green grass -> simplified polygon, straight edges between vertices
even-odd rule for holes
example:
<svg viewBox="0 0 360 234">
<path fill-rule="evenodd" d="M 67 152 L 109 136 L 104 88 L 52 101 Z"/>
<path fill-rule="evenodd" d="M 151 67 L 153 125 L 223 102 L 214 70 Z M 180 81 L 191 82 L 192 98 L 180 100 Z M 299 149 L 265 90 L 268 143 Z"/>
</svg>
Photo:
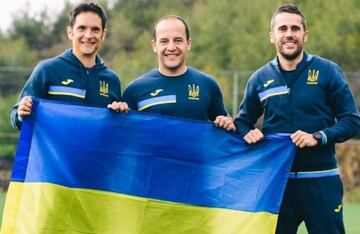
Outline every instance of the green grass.
<svg viewBox="0 0 360 234">
<path fill-rule="evenodd" d="M 349 203 L 360 204 L 360 187 L 357 187 L 353 189 L 352 188 L 351 192 L 349 192 L 346 194 L 347 200 Z"/>
<path fill-rule="evenodd" d="M 359 218 L 360 210 L 360 204 L 345 204 L 344 209 L 344 217 L 346 233 L 349 234 L 359 234 L 360 232 Z M 0 192 L 0 220 L 2 220 L 2 213 L 4 205 L 6 195 L 5 194 Z M 304 224 L 302 224 L 298 230 L 298 234 L 306 234 L 307 232 Z"/>
<path fill-rule="evenodd" d="M 5 200 L 6 194 L 2 192 L 0 192 L 0 220 L 2 220 L 2 216 Z"/>
<path fill-rule="evenodd" d="M 360 210 L 360 204 L 349 204 L 349 203 L 344 205 L 344 214 L 345 230 L 347 234 L 359 234 L 360 232 L 359 218 Z M 304 224 L 303 222 L 298 231 L 298 234 L 306 234 L 307 232 Z"/>
</svg>

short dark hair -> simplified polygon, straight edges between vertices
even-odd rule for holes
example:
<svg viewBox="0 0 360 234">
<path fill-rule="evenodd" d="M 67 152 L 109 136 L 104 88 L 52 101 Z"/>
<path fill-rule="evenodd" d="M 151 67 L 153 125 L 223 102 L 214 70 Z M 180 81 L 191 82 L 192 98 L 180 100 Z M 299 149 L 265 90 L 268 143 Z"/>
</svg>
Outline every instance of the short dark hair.
<svg viewBox="0 0 360 234">
<path fill-rule="evenodd" d="M 70 13 L 69 18 L 69 23 L 71 28 L 74 26 L 76 19 L 77 16 L 82 13 L 87 12 L 92 12 L 96 14 L 101 18 L 102 24 L 102 30 L 104 30 L 106 25 L 107 17 L 105 12 L 101 6 L 95 3 L 90 2 L 88 3 L 81 3 L 76 6 Z"/>
<path fill-rule="evenodd" d="M 273 29 L 275 18 L 278 14 L 283 13 L 287 13 L 296 14 L 300 16 L 301 16 L 301 22 L 303 26 L 305 32 L 306 30 L 306 20 L 303 13 L 302 12 L 297 6 L 289 4 L 285 4 L 285 5 L 280 6 L 274 13 L 272 16 L 271 21 L 271 30 Z"/>
<path fill-rule="evenodd" d="M 168 19 L 176 19 L 180 21 L 184 24 L 185 28 L 186 38 L 186 40 L 189 40 L 190 36 L 190 33 L 189 28 L 187 24 L 183 18 L 179 16 L 173 15 L 168 15 L 163 17 L 162 17 L 155 22 L 153 30 L 153 39 L 157 40 L 156 39 L 156 29 L 158 24 L 162 21 Z"/>
</svg>

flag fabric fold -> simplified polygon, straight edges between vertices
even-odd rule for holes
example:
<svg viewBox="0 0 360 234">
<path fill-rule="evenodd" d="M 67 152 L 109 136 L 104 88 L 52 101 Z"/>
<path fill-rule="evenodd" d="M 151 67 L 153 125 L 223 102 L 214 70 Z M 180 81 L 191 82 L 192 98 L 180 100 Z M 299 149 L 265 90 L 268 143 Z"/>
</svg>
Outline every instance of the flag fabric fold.
<svg viewBox="0 0 360 234">
<path fill-rule="evenodd" d="M 117 113 L 104 108 L 78 106 L 50 101 L 40 100 L 34 104 L 32 116 L 24 120 L 3 216 L 2 233 L 72 233 L 98 233 L 105 234 L 122 233 L 126 234 L 179 233 L 274 233 L 281 201 L 295 152 L 295 148 L 288 136 L 275 135 L 267 136 L 260 144 L 248 145 L 237 135 L 218 128 L 210 123 L 136 112 Z"/>
</svg>

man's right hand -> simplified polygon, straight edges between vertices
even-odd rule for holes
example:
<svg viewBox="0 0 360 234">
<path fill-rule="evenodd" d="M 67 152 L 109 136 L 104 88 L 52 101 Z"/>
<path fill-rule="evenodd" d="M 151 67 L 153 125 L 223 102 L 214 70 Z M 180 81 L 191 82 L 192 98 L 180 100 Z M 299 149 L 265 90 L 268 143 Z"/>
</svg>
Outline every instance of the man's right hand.
<svg viewBox="0 0 360 234">
<path fill-rule="evenodd" d="M 107 105 L 107 108 L 111 109 L 117 112 L 127 113 L 129 110 L 129 108 L 126 102 L 119 102 L 113 101 L 112 103 Z"/>
<path fill-rule="evenodd" d="M 30 115 L 32 110 L 32 103 L 33 105 L 32 98 L 29 96 L 25 96 L 20 100 L 19 105 L 17 111 L 17 112 L 19 119 L 21 119 L 26 116 Z"/>
<path fill-rule="evenodd" d="M 251 130 L 245 135 L 243 139 L 249 144 L 251 144 L 261 141 L 264 137 L 263 133 L 258 129 L 256 128 L 252 130 Z"/>
</svg>

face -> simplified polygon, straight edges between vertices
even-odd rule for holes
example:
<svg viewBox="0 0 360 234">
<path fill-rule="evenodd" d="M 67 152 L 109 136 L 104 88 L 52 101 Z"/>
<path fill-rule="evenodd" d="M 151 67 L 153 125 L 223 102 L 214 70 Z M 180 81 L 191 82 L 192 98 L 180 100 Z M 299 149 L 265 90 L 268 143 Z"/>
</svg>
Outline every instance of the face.
<svg viewBox="0 0 360 234">
<path fill-rule="evenodd" d="M 100 17 L 96 14 L 92 12 L 83 12 L 76 16 L 75 23 L 72 28 L 70 27 L 67 28 L 67 31 L 69 39 L 72 40 L 72 45 L 73 53 L 79 58 L 95 58 L 102 41 L 104 40 L 107 31 L 102 28 L 102 22 Z"/>
<path fill-rule="evenodd" d="M 154 53 L 157 53 L 159 70 L 166 75 L 179 75 L 186 71 L 186 67 L 185 60 L 187 51 L 191 50 L 191 39 L 187 40 L 186 39 L 185 25 L 178 19 L 169 18 L 164 20 L 160 21 L 156 27 L 156 39 L 153 39 L 152 44 Z"/>
<path fill-rule="evenodd" d="M 304 45 L 307 40 L 308 32 L 303 30 L 304 28 L 301 22 L 301 16 L 296 14 L 286 13 L 281 13 L 277 15 L 276 14 L 273 25 L 272 32 L 270 32 L 270 41 L 275 44 L 278 56 L 290 61 L 295 60 L 302 52 L 304 48 Z"/>
</svg>

